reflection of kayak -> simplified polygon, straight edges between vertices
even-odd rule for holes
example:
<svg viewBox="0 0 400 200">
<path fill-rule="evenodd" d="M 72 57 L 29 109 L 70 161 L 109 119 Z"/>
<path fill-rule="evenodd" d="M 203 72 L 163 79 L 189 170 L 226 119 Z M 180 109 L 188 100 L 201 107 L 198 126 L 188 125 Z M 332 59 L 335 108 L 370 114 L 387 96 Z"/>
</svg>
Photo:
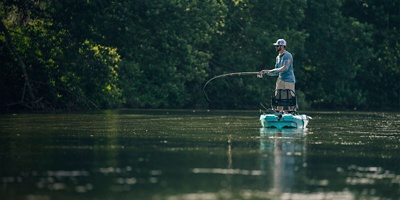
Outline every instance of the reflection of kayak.
<svg viewBox="0 0 400 200">
<path fill-rule="evenodd" d="M 305 128 L 308 124 L 310 117 L 306 115 L 303 115 L 291 113 L 286 114 L 280 113 L 276 113 L 274 114 L 263 114 L 260 116 L 260 120 L 261 124 L 264 128 L 276 128 L 280 129 L 285 128 Z"/>
<path fill-rule="evenodd" d="M 305 136 L 308 135 L 308 128 L 300 129 L 293 129 L 295 128 L 289 129 L 285 129 L 279 130 L 281 129 L 260 128 L 260 137 L 264 139 L 268 138 L 271 139 L 301 139 Z"/>
<path fill-rule="evenodd" d="M 284 90 L 279 89 L 275 91 L 275 95 L 271 99 L 272 111 L 274 112 L 271 114 L 265 114 L 265 113 L 260 116 L 260 120 L 262 127 L 267 128 L 275 128 L 279 129 L 286 128 L 306 128 L 311 117 L 303 114 L 299 114 L 297 111 L 298 107 L 297 102 L 294 91 L 286 89 Z"/>
</svg>

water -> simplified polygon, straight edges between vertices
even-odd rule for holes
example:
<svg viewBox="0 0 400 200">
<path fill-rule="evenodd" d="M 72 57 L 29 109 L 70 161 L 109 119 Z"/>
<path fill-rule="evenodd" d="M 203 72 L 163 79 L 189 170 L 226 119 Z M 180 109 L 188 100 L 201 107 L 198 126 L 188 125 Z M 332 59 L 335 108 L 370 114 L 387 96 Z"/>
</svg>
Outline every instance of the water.
<svg viewBox="0 0 400 200">
<path fill-rule="evenodd" d="M 125 110 L 88 113 L 31 114 L 0 115 L 0 199 L 136 199 L 274 199 L 400 199 L 400 113 L 334 112 L 315 112 L 303 113 L 314 117 L 306 130 L 284 130 L 280 131 L 260 128 L 258 111 L 203 111 L 175 110 Z"/>
</svg>

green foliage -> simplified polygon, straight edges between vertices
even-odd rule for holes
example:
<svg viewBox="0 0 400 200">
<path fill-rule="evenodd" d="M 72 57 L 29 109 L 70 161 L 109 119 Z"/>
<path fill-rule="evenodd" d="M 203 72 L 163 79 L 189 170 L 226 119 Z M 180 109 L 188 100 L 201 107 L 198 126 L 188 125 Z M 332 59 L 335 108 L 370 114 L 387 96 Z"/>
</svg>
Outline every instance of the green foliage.
<svg viewBox="0 0 400 200">
<path fill-rule="evenodd" d="M 23 56 L 24 61 L 28 67 L 28 72 L 36 89 L 40 96 L 44 97 L 49 107 L 75 109 L 87 108 L 92 103 L 104 108 L 119 106 L 121 103 L 121 94 L 118 84 L 117 64 L 121 60 L 115 48 L 103 46 L 91 40 L 80 40 L 81 38 L 73 37 L 71 31 L 66 28 L 66 25 L 56 21 L 57 17 L 53 18 L 41 18 L 34 14 L 35 9 L 46 9 L 45 5 L 44 8 L 33 8 L 34 10 L 21 11 L 17 9 L 9 14 L 8 18 L 10 23 L 7 24 L 18 50 Z M 31 13 L 22 21 L 9 19 L 18 19 L 19 12 L 24 12 Z M 20 76 L 20 72 L 16 71 L 6 71 L 6 76 L 15 75 Z M 7 100 L 17 101 L 18 95 Z M 22 93 L 23 88 L 21 86 L 18 91 Z"/>
<path fill-rule="evenodd" d="M 195 90 L 200 91 L 201 85 L 206 76 L 206 71 L 211 55 L 209 48 L 211 37 L 220 25 L 219 20 L 223 6 L 215 1 L 165 1 L 159 2 L 137 1 L 118 1 L 110 4 L 110 7 L 106 9 L 108 14 L 102 22 L 106 25 L 100 24 L 95 28 L 101 31 L 105 39 L 104 43 L 117 47 L 124 62 L 121 70 L 125 73 L 139 73 L 137 74 L 124 74 L 120 80 L 120 84 L 124 89 L 123 95 L 127 106 L 132 107 L 182 107 L 196 105 L 198 99 L 203 97 L 201 92 L 191 92 Z"/>
<path fill-rule="evenodd" d="M 397 80 L 399 75 L 400 63 L 399 58 L 400 52 L 399 43 L 400 15 L 399 11 L 400 5 L 400 1 L 375 1 L 369 0 L 364 2 L 350 1 L 347 2 L 348 6 L 355 8 L 357 12 L 351 12 L 351 10 L 347 10 L 346 14 L 351 16 L 363 23 L 371 26 L 370 47 L 374 53 L 371 57 L 364 58 L 367 62 L 357 75 L 356 79 L 359 84 L 359 87 L 364 89 L 364 97 L 368 99 L 368 103 L 364 106 L 366 107 L 396 109 L 400 106 L 400 85 Z"/>
<path fill-rule="evenodd" d="M 362 24 L 354 19 L 343 16 L 341 10 L 343 1 L 338 0 L 329 2 L 313 1 L 308 1 L 308 5 L 306 19 L 303 27 L 308 30 L 309 36 L 305 44 L 308 49 L 306 56 L 307 60 L 304 61 L 309 78 L 309 84 L 305 86 L 305 92 L 315 106 L 328 107 L 333 108 L 339 106 L 348 107 L 361 105 L 365 103 L 365 98 L 362 94 L 363 92 L 355 80 L 355 78 L 360 68 L 369 62 L 365 59 L 372 56 L 372 52 L 370 48 L 371 40 L 371 27 L 366 24 Z"/>
<path fill-rule="evenodd" d="M 270 69 L 274 67 L 276 52 L 272 45 L 278 38 L 284 38 L 288 43 L 287 49 L 294 55 L 294 68 L 297 81 L 296 88 L 301 109 L 399 108 L 400 102 L 400 84 L 394 84 L 400 73 L 399 11 L 400 1 L 360 0 L 332 0 L 328 1 L 308 0 L 291 1 L 287 0 L 228 0 L 224 1 L 212 0 L 200 1 L 184 0 L 150 1 L 145 0 L 95 1 L 74 0 L 70 1 L 39 1 L 5 0 L 0 3 L 0 16 L 26 66 L 36 96 L 50 108 L 59 109 L 83 109 L 96 107 L 105 108 L 125 107 L 140 108 L 206 108 L 249 109 L 259 108 L 259 103 L 268 104 L 276 79 L 269 77 L 258 79 L 254 76 L 229 77 L 213 81 L 207 88 L 207 94 L 218 102 L 207 102 L 202 91 L 204 83 L 210 78 L 225 73 Z M 0 31 L 0 56 L 2 71 L 0 79 L 2 93 L 0 100 L 1 109 L 8 109 L 25 98 L 25 81 L 15 56 L 9 48 L 4 35 Z"/>
</svg>

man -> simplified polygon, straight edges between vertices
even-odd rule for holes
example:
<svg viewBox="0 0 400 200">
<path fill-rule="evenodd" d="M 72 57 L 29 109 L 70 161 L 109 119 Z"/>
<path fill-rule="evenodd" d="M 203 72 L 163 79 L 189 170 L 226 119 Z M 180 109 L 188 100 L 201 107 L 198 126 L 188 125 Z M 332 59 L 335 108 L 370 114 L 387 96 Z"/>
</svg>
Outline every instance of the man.
<svg viewBox="0 0 400 200">
<path fill-rule="evenodd" d="M 271 70 L 261 70 L 258 75 L 261 75 L 266 74 L 272 76 L 278 76 L 276 83 L 276 90 L 281 89 L 289 89 L 293 91 L 294 93 L 295 89 L 295 76 L 293 70 L 293 59 L 291 53 L 285 50 L 286 46 L 286 41 L 283 39 L 278 39 L 273 45 L 275 46 L 277 53 L 278 51 L 278 56 L 276 57 L 276 61 L 275 68 Z M 282 111 L 283 107 L 278 105 L 277 109 Z M 292 106 L 287 109 L 292 110 Z M 277 95 L 276 92 L 275 95 Z"/>
</svg>

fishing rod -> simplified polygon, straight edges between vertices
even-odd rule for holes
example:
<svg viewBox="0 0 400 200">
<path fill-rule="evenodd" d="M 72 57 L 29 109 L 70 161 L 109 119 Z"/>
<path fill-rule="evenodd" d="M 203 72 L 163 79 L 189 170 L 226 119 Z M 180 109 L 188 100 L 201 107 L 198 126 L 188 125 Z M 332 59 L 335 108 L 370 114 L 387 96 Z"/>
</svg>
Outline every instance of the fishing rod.
<svg viewBox="0 0 400 200">
<path fill-rule="evenodd" d="M 216 76 L 208 80 L 203 87 L 203 91 L 207 100 L 211 102 L 211 101 L 208 97 L 205 91 L 205 89 L 208 83 L 217 78 L 225 77 L 226 76 L 234 76 L 249 75 L 253 75 L 257 74 L 257 77 L 262 78 L 262 75 L 259 74 L 259 72 L 235 72 L 233 73 L 229 73 Z"/>
</svg>

